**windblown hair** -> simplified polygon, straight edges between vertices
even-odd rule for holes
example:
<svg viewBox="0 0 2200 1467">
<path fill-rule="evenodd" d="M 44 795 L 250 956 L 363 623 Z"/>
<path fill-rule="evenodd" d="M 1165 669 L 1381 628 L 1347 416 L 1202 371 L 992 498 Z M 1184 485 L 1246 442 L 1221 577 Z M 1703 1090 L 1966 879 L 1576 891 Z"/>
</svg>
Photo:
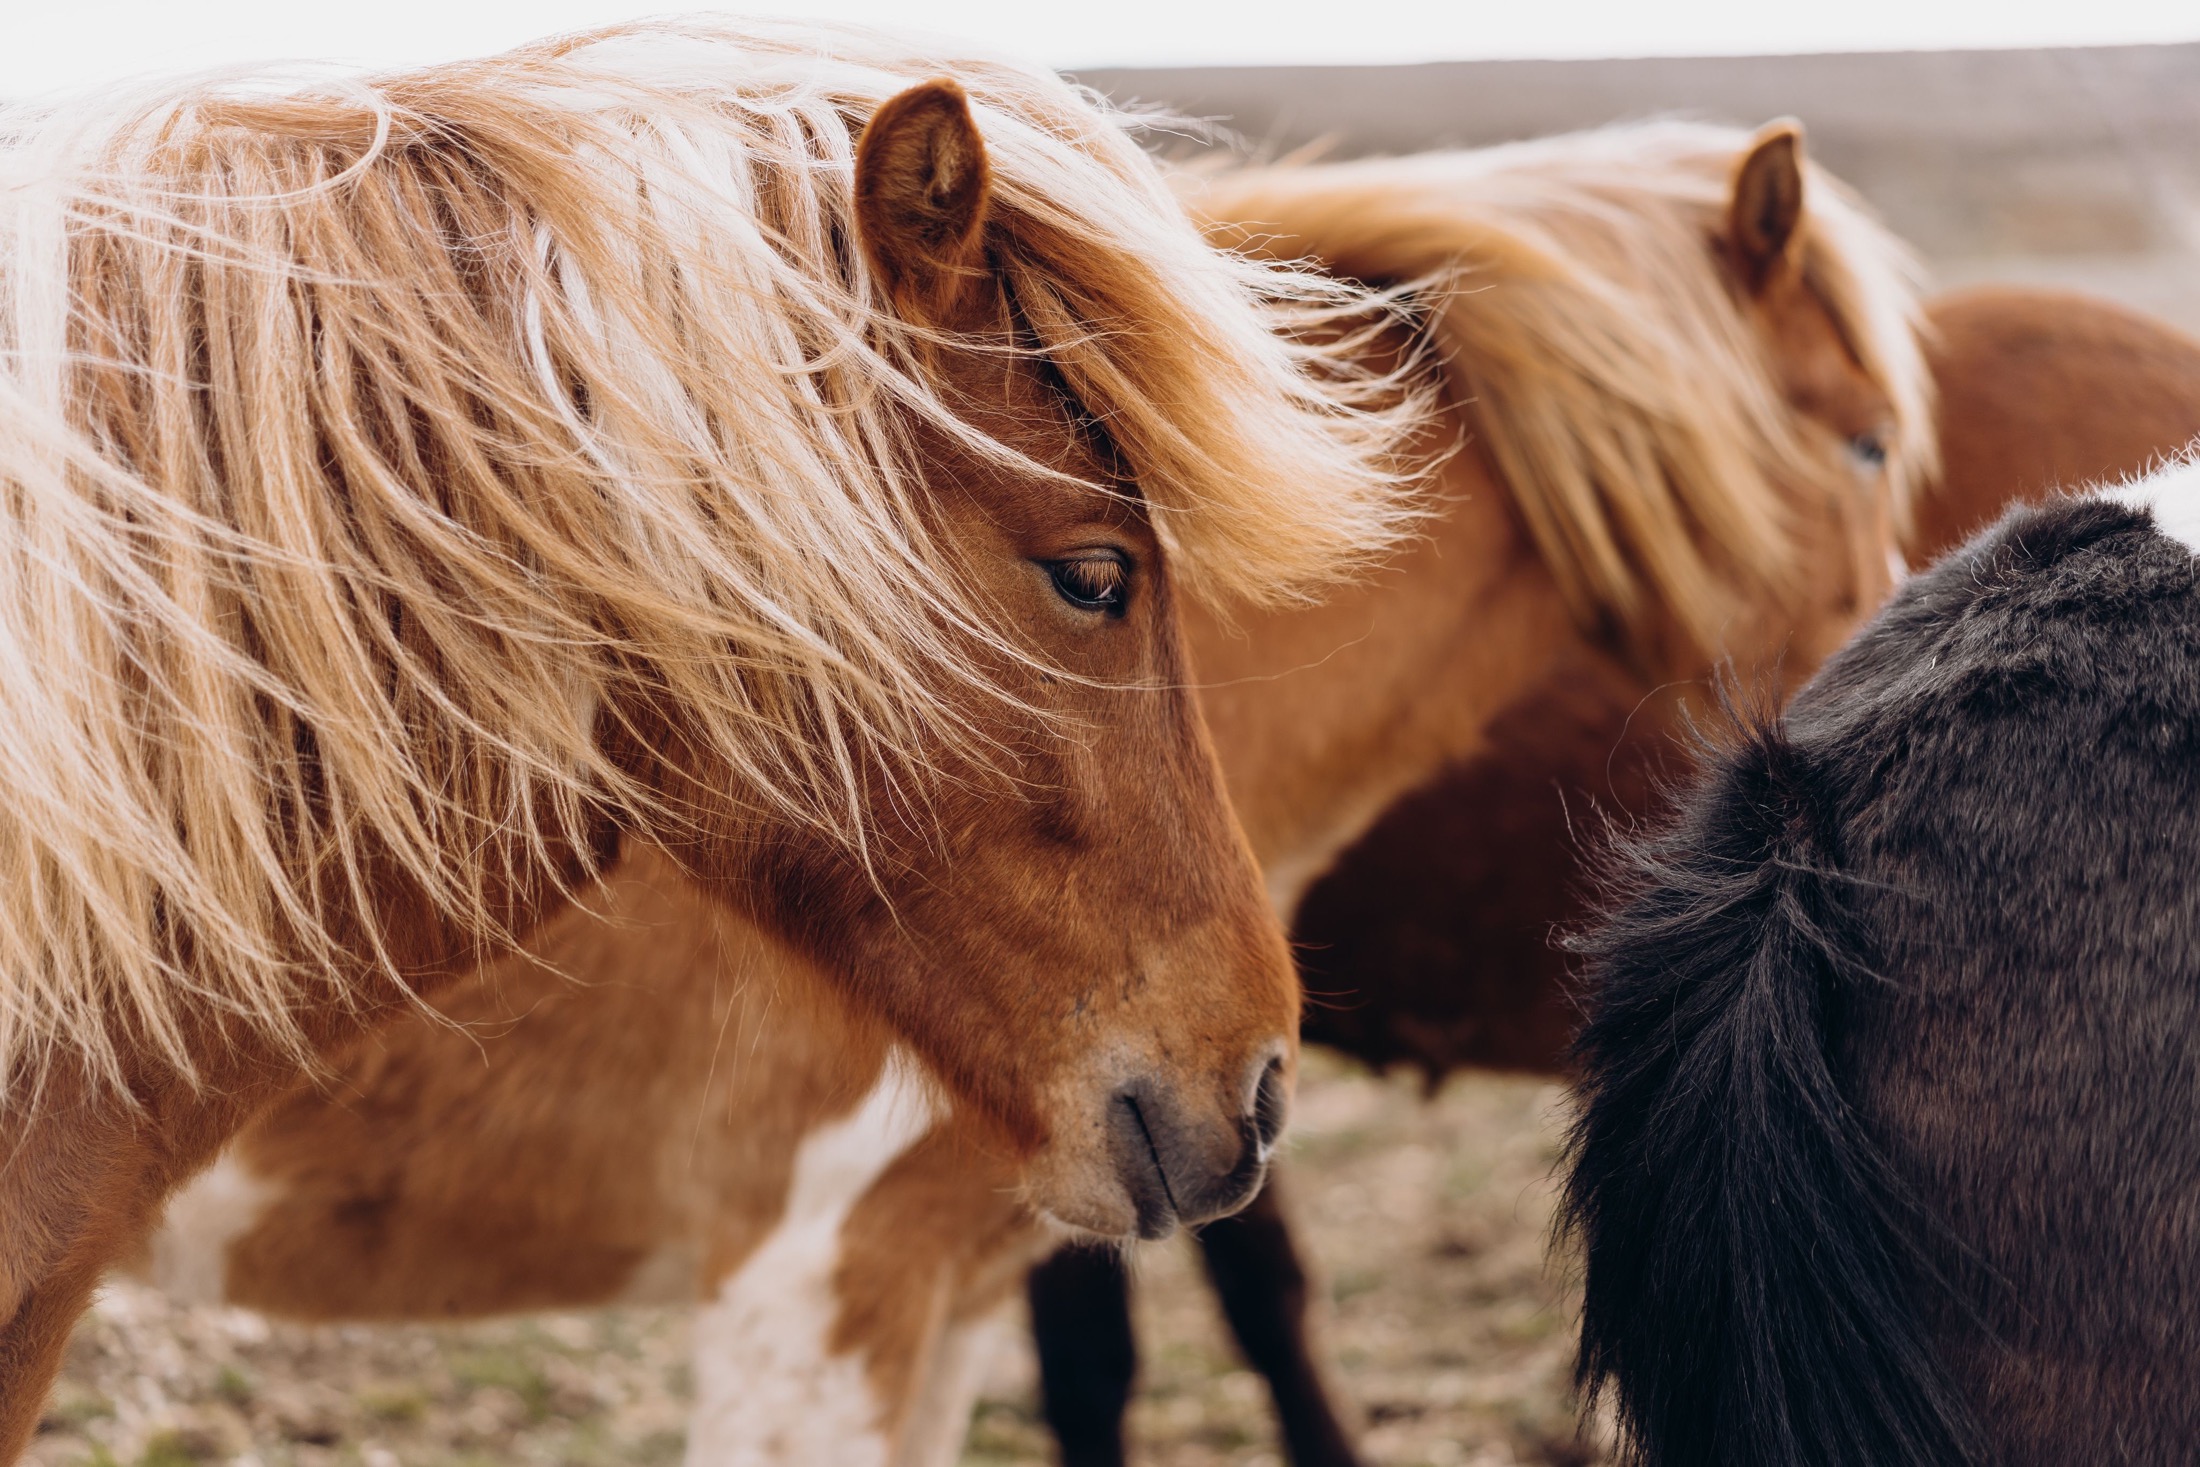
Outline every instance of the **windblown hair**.
<svg viewBox="0 0 2200 1467">
<path fill-rule="evenodd" d="M 989 253 L 1047 362 L 1118 446 L 1185 581 L 1207 596 L 1290 597 L 1383 551 L 1410 521 L 1392 458 L 1411 399 L 1350 366 L 1351 329 L 1368 302 L 1332 280 L 1210 249 L 1121 122 L 1050 73 L 918 52 L 858 33 L 661 26 L 624 29 L 373 81 L 224 76 L 0 113 L 0 566 L 0 758 L 0 1096 L 70 1053 L 111 1081 L 126 1047 L 189 1069 L 186 1013 L 245 1025 L 300 1054 L 299 1006 L 346 1001 L 345 966 L 390 959 L 371 895 L 401 880 L 490 941 L 496 890 L 582 840 L 592 810 L 647 811 L 650 797 L 598 744 L 598 713 L 642 701 L 679 710 L 758 811 L 859 839 L 863 772 L 959 730 L 946 688 L 987 690 L 975 651 L 1012 642 L 924 530 L 911 425 L 927 420 L 990 455 L 927 381 L 924 333 L 892 316 L 853 239 L 853 154 L 867 116 L 908 84 L 944 74 L 963 84 L 992 157 Z"/>
<path fill-rule="evenodd" d="M 1727 127 L 1660 121 L 1478 150 L 1318 166 L 1286 165 L 1210 174 L 1192 187 L 1197 206 L 1224 239 L 1247 238 L 1278 256 L 1313 255 L 1344 275 L 1372 282 L 1437 281 L 1431 312 L 1458 394 L 1554 575 L 1585 624 L 1633 636 L 1651 612 L 1662 610 L 1702 649 L 1716 649 L 1738 606 L 1784 605 L 1805 547 L 1782 507 L 1813 491 L 1855 502 L 1855 483 L 1830 464 L 1817 484 L 1797 481 L 1827 456 L 1806 451 L 1764 351 L 1713 248 L 1724 227 L 1733 167 L 1749 135 Z M 1929 380 L 1918 344 L 1917 270 L 1911 257 L 1838 180 L 1812 168 L 1798 262 L 1865 370 L 1893 404 L 1896 422 L 1889 463 L 1899 506 L 1935 463 Z"/>
</svg>

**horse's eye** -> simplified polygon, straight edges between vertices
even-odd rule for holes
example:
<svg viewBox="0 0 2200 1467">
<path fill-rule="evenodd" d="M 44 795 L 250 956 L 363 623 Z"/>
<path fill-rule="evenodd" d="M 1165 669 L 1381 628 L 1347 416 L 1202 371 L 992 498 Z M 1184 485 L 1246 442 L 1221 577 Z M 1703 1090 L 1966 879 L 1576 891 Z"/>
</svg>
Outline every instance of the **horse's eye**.
<svg viewBox="0 0 2200 1467">
<path fill-rule="evenodd" d="M 1851 438 L 1848 443 L 1848 451 L 1860 469 L 1870 472 L 1877 472 L 1884 469 L 1887 459 L 1886 445 L 1877 432 L 1866 432 Z"/>
<path fill-rule="evenodd" d="M 1129 585 L 1129 564 L 1120 553 L 1110 550 L 1095 550 L 1044 563 L 1059 595 L 1071 605 L 1083 610 L 1121 617 L 1127 608 Z"/>
</svg>

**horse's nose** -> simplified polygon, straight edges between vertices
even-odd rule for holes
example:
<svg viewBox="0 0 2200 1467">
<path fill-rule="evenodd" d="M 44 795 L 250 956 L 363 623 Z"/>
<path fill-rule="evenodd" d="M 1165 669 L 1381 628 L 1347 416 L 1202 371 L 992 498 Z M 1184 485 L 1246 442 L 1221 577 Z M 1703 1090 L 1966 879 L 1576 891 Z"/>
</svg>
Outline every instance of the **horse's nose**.
<svg viewBox="0 0 2200 1467">
<path fill-rule="evenodd" d="M 1150 1239 L 1166 1237 L 1179 1224 L 1199 1224 L 1241 1209 L 1257 1193 L 1287 1116 L 1288 1095 L 1281 1055 L 1265 1055 L 1254 1067 L 1231 1112 L 1200 1113 L 1204 1108 L 1187 1104 L 1175 1087 L 1153 1076 L 1125 1085 L 1110 1098 L 1109 1128 L 1117 1172 L 1135 1208 L 1139 1236 Z"/>
</svg>

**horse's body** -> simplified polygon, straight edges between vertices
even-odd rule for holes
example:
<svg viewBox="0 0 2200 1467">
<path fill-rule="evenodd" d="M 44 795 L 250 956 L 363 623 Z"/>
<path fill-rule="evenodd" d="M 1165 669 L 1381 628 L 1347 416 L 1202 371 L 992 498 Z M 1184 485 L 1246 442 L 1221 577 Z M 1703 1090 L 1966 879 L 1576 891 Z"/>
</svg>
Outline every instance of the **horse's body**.
<svg viewBox="0 0 2200 1467">
<path fill-rule="evenodd" d="M 1998 519 L 2011 503 L 2039 499 L 2058 489 L 2129 476 L 2176 455 L 2200 435 L 2200 339 L 2118 305 L 2068 291 L 1989 286 L 1951 293 L 1934 300 L 1926 349 L 1932 372 L 1943 385 L 1937 415 L 1949 446 L 1938 482 L 1918 499 L 1905 545 L 1913 564 L 1926 565 Z"/>
<path fill-rule="evenodd" d="M 1471 439 L 1434 486 L 1443 514 L 1395 567 L 1318 609 L 1194 622 L 1195 659 L 1224 769 L 1282 908 L 1387 804 L 1443 766 L 1506 739 L 1502 715 L 1579 673 L 1617 679 L 1638 666 L 1702 668 L 1712 638 L 1744 662 L 1798 666 L 1828 651 L 1885 588 L 1891 483 L 1852 446 L 1870 440 L 1904 472 L 1927 455 L 1919 374 L 1894 253 L 1832 189 L 1760 234 L 1762 169 L 1800 176 L 1791 136 L 1660 129 L 1398 169 L 1254 174 L 1209 194 L 1212 211 L 1363 279 L 1407 281 L 1462 259 L 1479 270 L 1432 315 L 1454 424 Z M 871 1041 L 768 1045 L 742 1037 L 745 1025 L 807 1023 L 815 1003 L 764 1002 L 728 975 L 781 960 L 728 958 L 649 978 L 680 1040 L 600 1062 L 645 1067 L 636 1117 L 583 1116 L 615 1088 L 552 1082 L 562 1052 L 577 1071 L 614 988 L 561 988 L 549 969 L 505 964 L 460 1011 L 474 1020 L 535 1007 L 560 1018 L 487 1041 L 492 1055 L 526 1046 L 526 1061 L 483 1067 L 424 1023 L 357 1055 L 331 1101 L 303 1092 L 245 1139 L 155 1248 L 156 1274 L 282 1313 L 444 1316 L 672 1291 L 705 1300 L 693 1460 L 769 1441 L 788 1462 L 916 1460 L 960 1437 L 965 1345 L 1033 1251 L 1048 1245 L 999 1185 L 1000 1160 L 959 1112 L 933 1128 L 888 1124 Z M 659 915 L 624 949 L 574 929 L 548 939 L 553 967 L 609 986 L 640 965 L 688 964 L 706 908 L 677 880 L 651 886 Z M 771 1077 L 780 1057 L 822 1069 L 808 1081 Z M 497 1124 L 429 1125 L 434 1114 L 501 1117 Z M 813 1411 L 827 1389 L 867 1410 Z"/>
<path fill-rule="evenodd" d="M 1708 756 L 1669 829 L 1629 851 L 1622 906 L 1583 945 L 1597 957 L 1580 1055 L 1584 1101 L 1570 1156 L 1569 1217 L 1585 1248 L 1583 1378 L 1610 1393 L 1645 1464 L 2189 1463 L 2200 1432 L 2200 889 L 2200 473 L 2185 462 L 2134 485 L 2020 509 L 1916 579 L 1774 720 L 1753 722 Z"/>
<path fill-rule="evenodd" d="M 622 1303 L 698 1303 L 689 1461 L 831 1463 L 886 1460 L 884 1441 L 958 1445 L 962 1422 L 906 1421 L 904 1407 L 927 1399 L 921 1373 L 954 1373 L 957 1353 L 1056 1230 L 1035 1227 L 1017 1197 L 1018 1165 L 979 1115 L 931 1104 L 891 1030 L 853 1009 L 816 966 L 754 924 L 729 914 L 656 852 L 643 847 L 621 862 L 601 897 L 562 914 L 535 936 L 533 956 L 501 960 L 442 1000 L 450 1024 L 408 1020 L 342 1056 L 325 1085 L 296 1091 L 239 1138 L 217 1167 L 183 1193 L 140 1267 L 177 1296 L 321 1319 L 462 1318 L 527 1309 Z"/>
<path fill-rule="evenodd" d="M 1296 990 L 1183 672 L 1175 606 L 1194 593 L 1289 595 L 1391 544 L 1402 525 L 1390 460 L 1410 400 L 1278 330 L 1365 309 L 1356 295 L 1209 250 L 1123 128 L 1048 74 L 918 55 L 859 36 L 646 29 L 367 84 L 187 84 L 6 116 L 0 158 L 0 480 L 7 488 L 0 839 L 12 880 L 0 932 L 0 1460 L 27 1438 L 70 1323 L 101 1272 L 244 1121 L 332 1054 L 552 918 L 624 842 L 654 842 L 694 889 L 784 942 L 898 1043 L 891 1126 L 954 1098 L 1037 1210 L 1119 1236 L 1229 1209 L 1256 1185 L 1290 1082 Z"/>
</svg>

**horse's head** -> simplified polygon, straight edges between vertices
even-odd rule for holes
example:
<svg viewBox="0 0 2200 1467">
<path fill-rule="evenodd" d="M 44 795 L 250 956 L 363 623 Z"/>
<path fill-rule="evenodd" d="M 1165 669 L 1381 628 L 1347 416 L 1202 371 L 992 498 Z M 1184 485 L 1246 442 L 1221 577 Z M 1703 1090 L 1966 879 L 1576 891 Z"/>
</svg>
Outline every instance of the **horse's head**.
<svg viewBox="0 0 2200 1467">
<path fill-rule="evenodd" d="M 953 1089 L 999 1122 L 1008 1147 L 1027 1159 L 1031 1202 L 1066 1223 L 1109 1235 L 1154 1235 L 1235 1209 L 1255 1190 L 1282 1121 L 1295 1062 L 1297 990 L 1285 944 L 1231 811 L 1185 670 L 1170 557 L 1126 459 L 1035 345 L 1026 312 L 988 245 L 989 171 L 986 148 L 962 92 L 947 82 L 919 86 L 889 101 L 867 126 L 855 166 L 857 240 L 899 319 L 913 329 L 942 414 L 910 416 L 921 520 L 986 624 L 965 630 L 975 671 L 966 688 L 946 690 L 952 733 L 922 745 L 917 768 L 869 768 L 861 843 L 793 828 L 738 848 L 727 888 L 852 984 Z"/>
<path fill-rule="evenodd" d="M 1814 481 L 1835 486 L 1832 494 L 1793 496 L 1798 536 L 1810 559 L 1784 649 L 1791 678 L 1806 676 L 1887 595 L 1902 569 L 1894 533 L 1903 456 L 1920 457 L 1902 435 L 1928 433 L 1924 421 L 1907 423 L 1886 379 L 1864 360 L 1862 344 L 1828 293 L 1849 284 L 1836 273 L 1840 251 L 1807 242 L 1809 201 L 1801 124 L 1786 118 L 1760 128 L 1737 158 L 1718 248 L 1743 312 L 1761 342 L 1774 383 L 1795 419 L 1795 441 L 1808 461 L 1790 469 L 1791 488 Z"/>
</svg>

